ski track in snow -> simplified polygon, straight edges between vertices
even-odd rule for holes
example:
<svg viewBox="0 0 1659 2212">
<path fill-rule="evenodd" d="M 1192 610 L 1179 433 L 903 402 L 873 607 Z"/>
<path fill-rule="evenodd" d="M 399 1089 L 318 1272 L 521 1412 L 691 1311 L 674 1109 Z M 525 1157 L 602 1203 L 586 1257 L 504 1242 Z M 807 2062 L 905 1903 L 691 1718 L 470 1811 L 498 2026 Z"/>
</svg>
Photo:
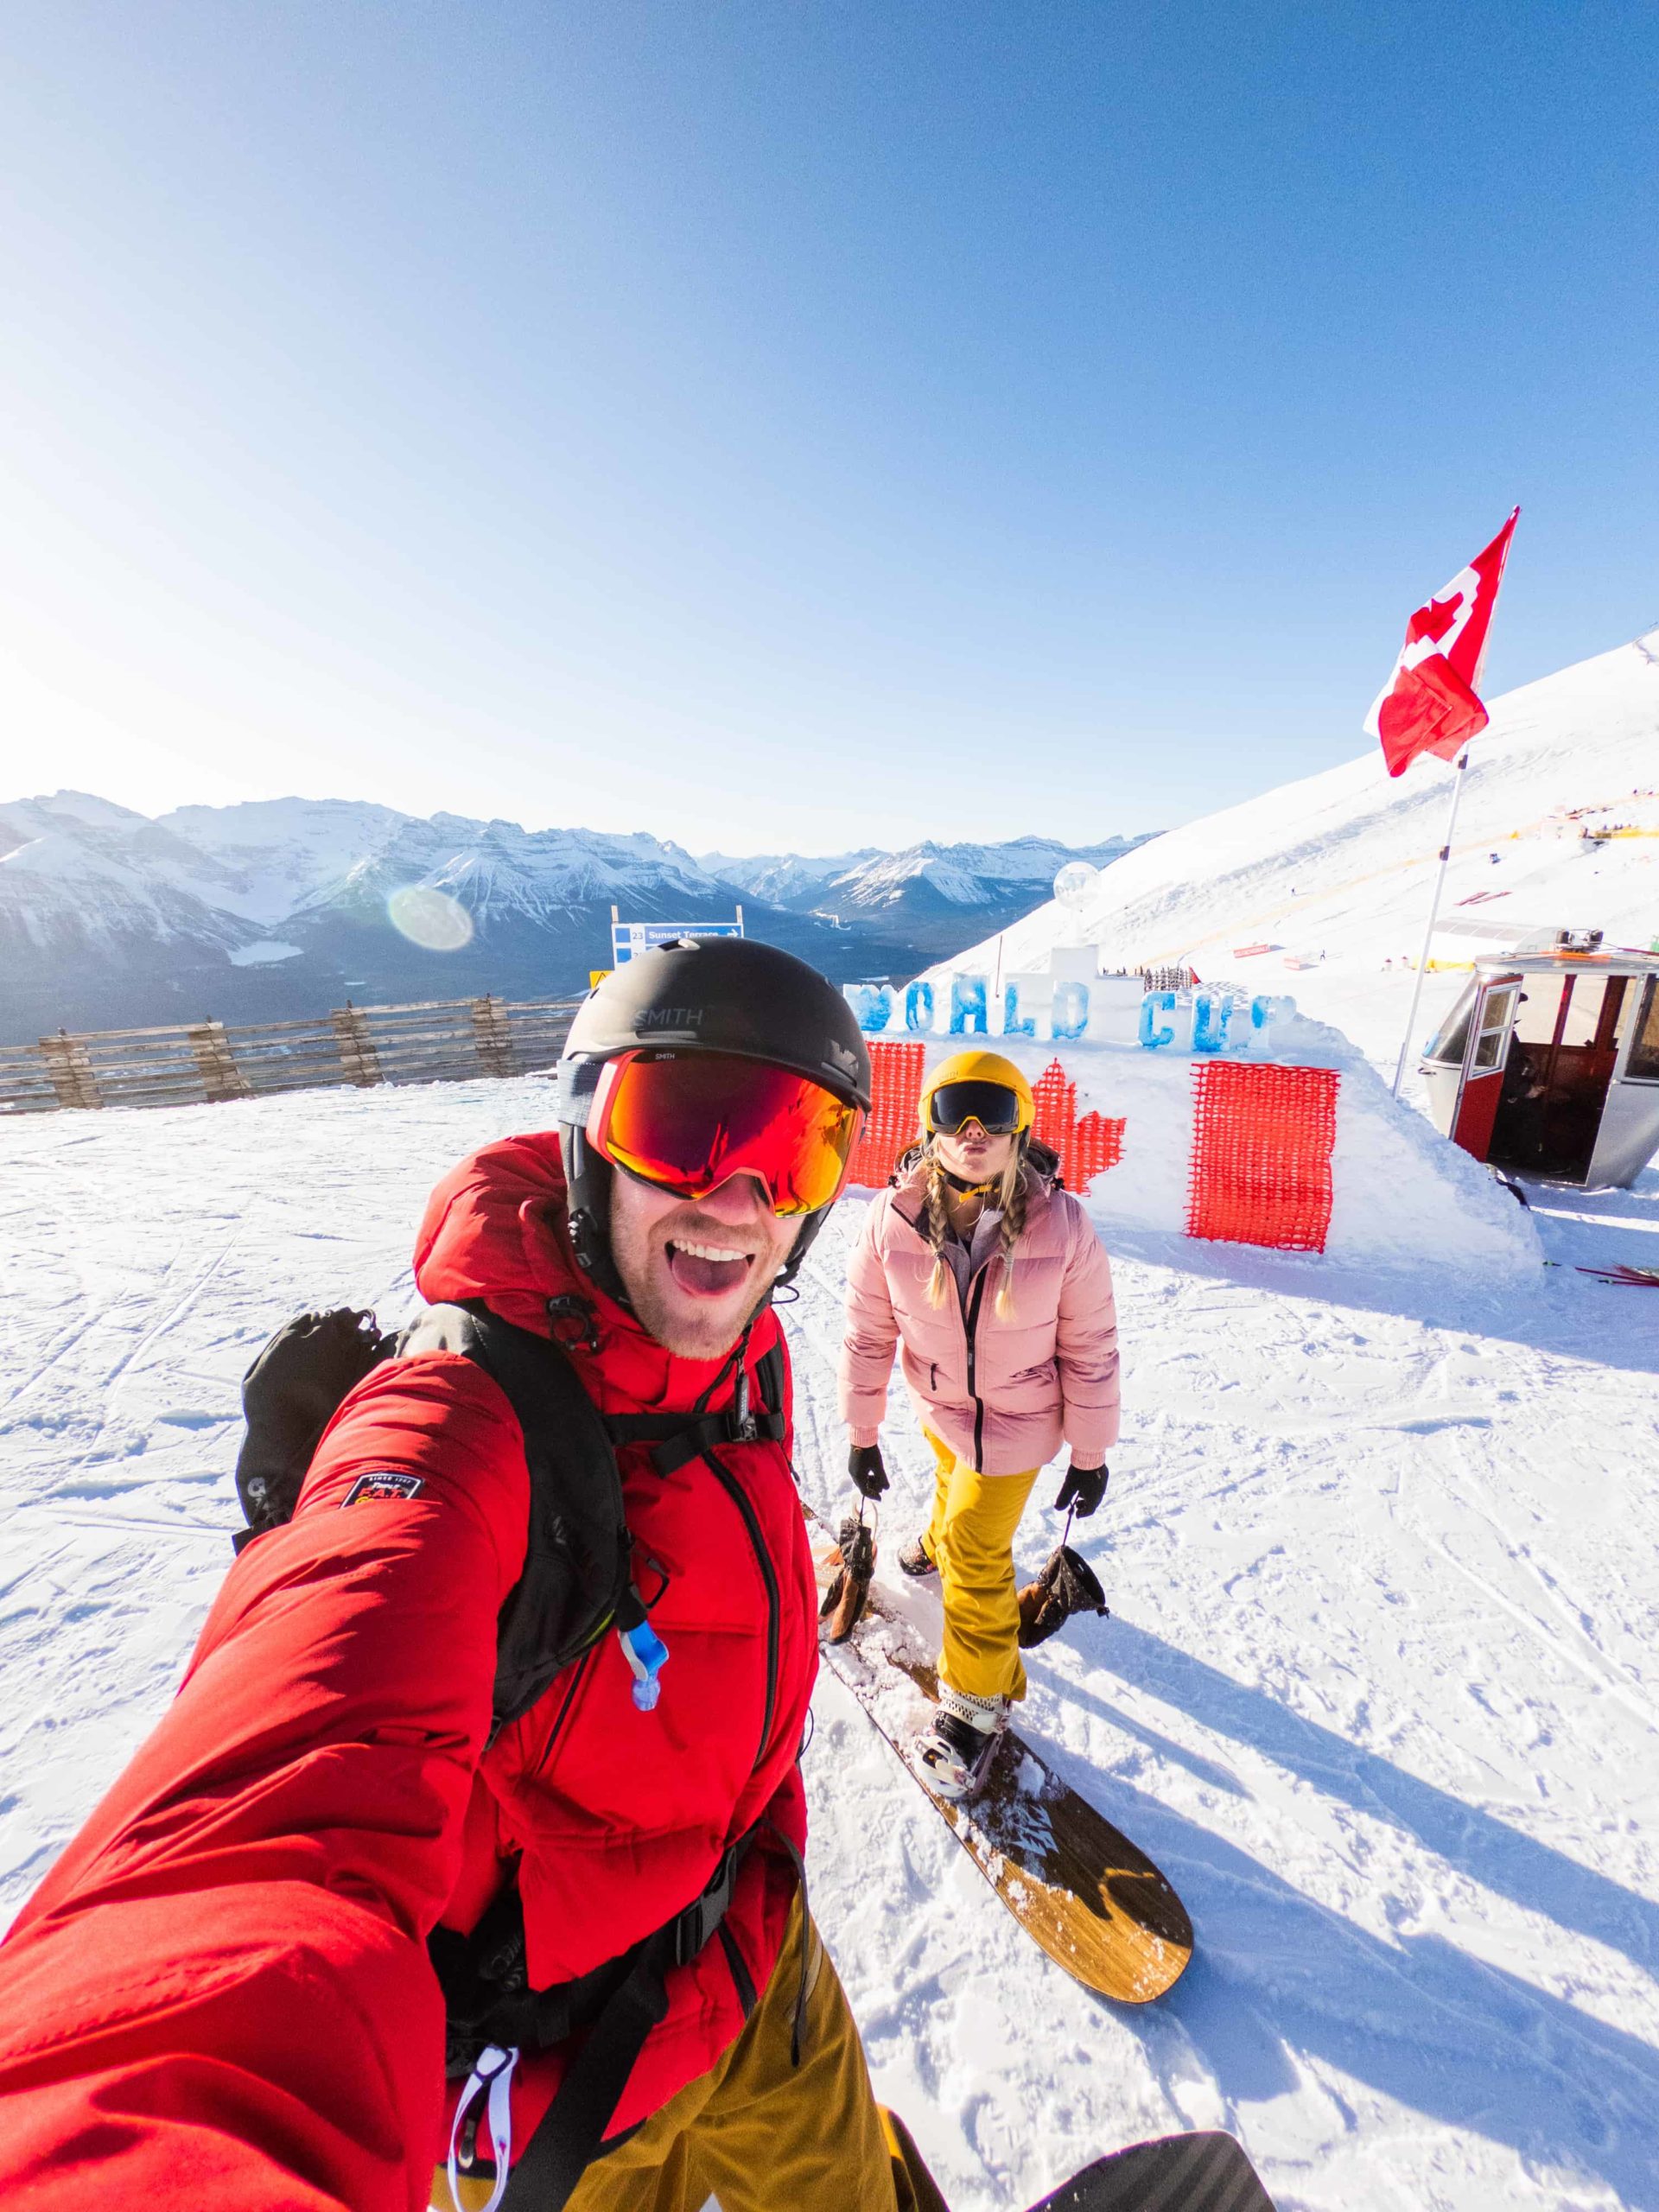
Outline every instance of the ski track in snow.
<svg viewBox="0 0 1659 2212">
<path fill-rule="evenodd" d="M 1126 1427 L 1105 1508 L 1077 1533 L 1115 1608 L 1033 1654 L 1023 1729 L 1162 1866 L 1192 1912 L 1198 1953 L 1173 1993 L 1142 2012 L 1094 2001 L 1031 1946 L 838 1682 L 822 1681 L 810 1753 L 812 1899 L 862 2025 L 879 2092 L 909 2120 L 957 2212 L 1023 2205 L 1101 2151 L 1173 2127 L 1224 2126 L 1243 2139 L 1284 2212 L 1496 2212 L 1500 2206 L 1659 2209 L 1659 1297 L 1580 1276 L 1572 1262 L 1659 1262 L 1659 1175 L 1630 1192 L 1546 1201 L 1539 1223 L 1555 1267 L 1517 1291 L 1420 1274 L 1359 1278 L 1301 1259 L 1141 1237 L 1115 1252 L 1126 1357 Z M 0 1376 L 0 1913 L 15 1911 L 166 1702 L 230 1559 L 239 1374 L 270 1329 L 301 1306 L 410 1306 L 411 1235 L 429 1185 L 467 1147 L 546 1118 L 547 1087 L 533 1081 L 300 1096 L 162 1112 L 43 1116 L 0 1129 L 0 1231 L 7 1239 Z M 854 1198 L 830 1224 L 785 1319 L 797 1362 L 799 1470 L 805 1495 L 832 1521 L 849 1495 L 832 1393 L 842 1266 L 862 1204 Z M 894 1403 L 884 1541 L 902 1541 L 925 1510 L 931 1466 L 913 1417 Z M 1058 1529 L 1034 1507 L 1020 1536 L 1021 1566 L 1036 1567 Z"/>
</svg>

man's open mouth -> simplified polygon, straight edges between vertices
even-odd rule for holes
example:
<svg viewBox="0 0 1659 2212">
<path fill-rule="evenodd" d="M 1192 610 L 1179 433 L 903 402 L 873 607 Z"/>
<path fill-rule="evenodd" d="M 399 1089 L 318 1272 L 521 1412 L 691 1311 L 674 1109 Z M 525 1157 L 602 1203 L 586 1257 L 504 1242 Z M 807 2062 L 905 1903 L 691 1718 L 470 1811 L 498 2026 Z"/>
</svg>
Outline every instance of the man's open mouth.
<svg viewBox="0 0 1659 2212">
<path fill-rule="evenodd" d="M 727 1294 L 744 1283 L 753 1261 L 754 1255 L 733 1248 L 682 1238 L 670 1241 L 665 1247 L 670 1271 L 676 1286 L 690 1296 L 714 1298 Z"/>
</svg>

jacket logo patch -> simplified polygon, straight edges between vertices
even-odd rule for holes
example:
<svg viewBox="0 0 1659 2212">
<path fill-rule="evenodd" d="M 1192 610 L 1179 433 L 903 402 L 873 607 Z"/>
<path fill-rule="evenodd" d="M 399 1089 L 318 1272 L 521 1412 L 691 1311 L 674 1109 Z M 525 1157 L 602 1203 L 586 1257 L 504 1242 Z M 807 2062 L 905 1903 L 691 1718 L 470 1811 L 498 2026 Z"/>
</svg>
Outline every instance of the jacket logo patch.
<svg viewBox="0 0 1659 2212">
<path fill-rule="evenodd" d="M 424 1478 L 399 1471 L 382 1470 L 364 1473 L 356 1478 L 342 1503 L 342 1510 L 366 1499 L 412 1499 L 424 1488 Z"/>
</svg>

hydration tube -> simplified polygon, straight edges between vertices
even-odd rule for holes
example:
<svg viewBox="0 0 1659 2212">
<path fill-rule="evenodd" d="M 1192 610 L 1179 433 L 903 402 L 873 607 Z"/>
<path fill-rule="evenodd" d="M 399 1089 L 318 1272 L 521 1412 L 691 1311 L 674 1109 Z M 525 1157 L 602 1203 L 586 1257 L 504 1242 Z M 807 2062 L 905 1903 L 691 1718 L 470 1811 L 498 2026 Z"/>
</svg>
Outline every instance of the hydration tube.
<svg viewBox="0 0 1659 2212">
<path fill-rule="evenodd" d="M 632 1694 L 636 1709 L 647 1713 L 655 1710 L 661 1694 L 660 1672 L 671 1656 L 667 1647 L 651 1624 L 637 1591 L 631 1586 L 619 1611 L 618 1639 L 632 1676 Z"/>
</svg>

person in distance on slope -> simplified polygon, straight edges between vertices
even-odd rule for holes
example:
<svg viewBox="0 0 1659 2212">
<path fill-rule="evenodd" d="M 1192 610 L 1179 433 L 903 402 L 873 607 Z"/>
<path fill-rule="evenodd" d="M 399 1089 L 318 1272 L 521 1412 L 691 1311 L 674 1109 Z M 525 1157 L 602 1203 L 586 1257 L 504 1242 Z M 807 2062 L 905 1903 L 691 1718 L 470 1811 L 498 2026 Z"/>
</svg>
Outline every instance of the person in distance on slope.
<svg viewBox="0 0 1659 2212">
<path fill-rule="evenodd" d="M 697 2212 L 712 2192 L 726 2212 L 944 2212 L 904 2131 L 874 2104 L 855 2024 L 805 1906 L 800 1746 L 817 1662 L 815 1575 L 791 1468 L 789 1373 L 772 1301 L 839 1194 L 870 1088 L 868 1052 L 840 994 L 798 960 L 754 942 L 685 939 L 618 969 L 579 1009 L 560 1069 L 558 1129 L 486 1145 L 438 1185 L 416 1242 L 416 1281 L 429 1301 L 481 1305 L 485 1362 L 445 1343 L 435 1313 L 342 1399 L 314 1453 L 292 1517 L 248 1541 L 225 1582 L 174 1705 L 24 1909 L 0 1952 L 0 2200 L 12 2212 L 178 2204 L 248 2212 L 412 2212 L 433 2202 L 520 2212 Z M 581 1656 L 518 1715 L 493 1724 L 502 1631 L 527 1559 L 534 1457 L 566 1503 L 583 1421 L 621 1485 L 631 1611 L 601 1612 Z M 537 1371 L 553 1369 L 607 1419 L 524 1423 L 488 1364 L 507 1322 Z"/>
<path fill-rule="evenodd" d="M 850 1431 L 849 1473 L 863 1496 L 877 1499 L 888 1486 L 878 1440 L 895 1347 L 938 1467 L 930 1524 L 899 1556 L 909 1575 L 940 1573 L 944 1611 L 939 1703 L 918 1756 L 940 1795 L 960 1797 L 976 1786 L 1012 1702 L 1026 1694 L 1012 1541 L 1038 1473 L 1065 1438 L 1071 1455 L 1056 1508 L 1091 1515 L 1103 1499 L 1119 1415 L 1118 1356 L 1110 1264 L 1079 1201 L 1057 1185 L 1055 1155 L 1033 1140 L 1033 1094 L 1018 1066 L 989 1051 L 967 1051 L 944 1060 L 926 1079 L 920 1103 L 921 1140 L 867 1212 L 849 1266 L 839 1407 Z"/>
</svg>

